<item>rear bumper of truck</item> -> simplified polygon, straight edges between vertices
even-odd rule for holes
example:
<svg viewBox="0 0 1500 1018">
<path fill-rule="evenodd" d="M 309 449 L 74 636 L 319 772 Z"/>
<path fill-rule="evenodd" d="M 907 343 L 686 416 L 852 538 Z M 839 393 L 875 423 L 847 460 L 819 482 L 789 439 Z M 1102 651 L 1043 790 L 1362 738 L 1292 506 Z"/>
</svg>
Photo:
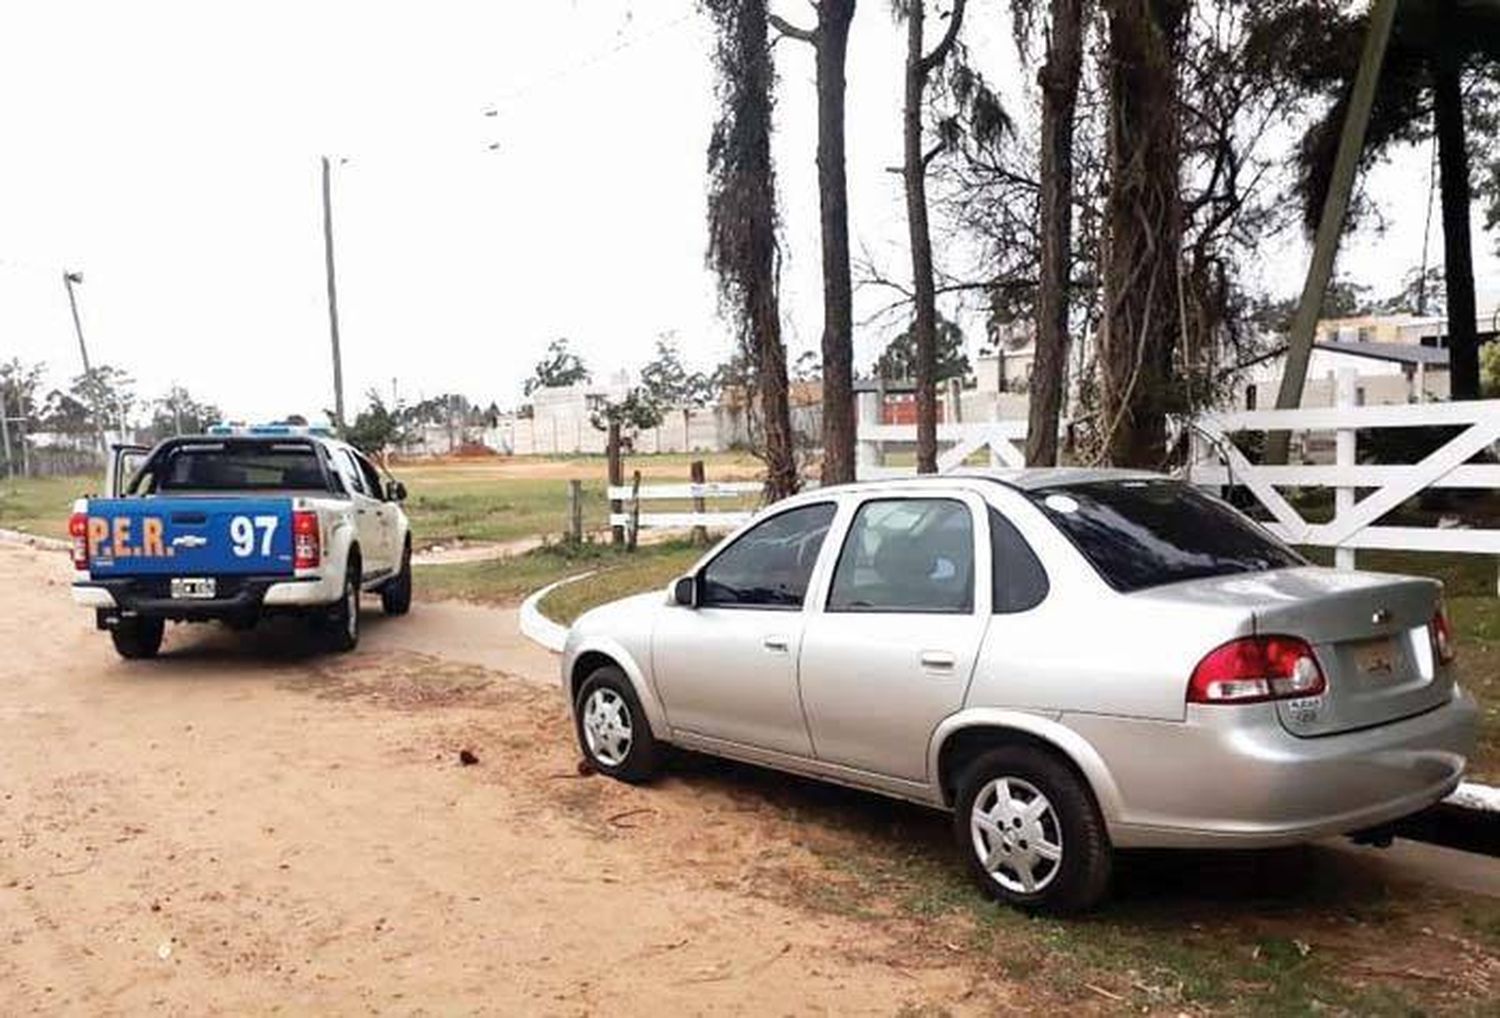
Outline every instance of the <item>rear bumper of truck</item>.
<svg viewBox="0 0 1500 1018">
<path fill-rule="evenodd" d="M 186 599 L 170 597 L 170 580 L 166 577 L 93 579 L 76 581 L 71 587 L 75 604 L 97 609 L 100 628 L 108 628 L 111 619 L 123 615 L 164 618 L 181 621 L 252 618 L 279 611 L 295 611 L 327 606 L 337 602 L 342 592 L 338 581 L 324 576 L 291 577 L 285 576 L 264 577 L 252 576 L 219 576 L 220 596 L 210 599 Z"/>
</svg>

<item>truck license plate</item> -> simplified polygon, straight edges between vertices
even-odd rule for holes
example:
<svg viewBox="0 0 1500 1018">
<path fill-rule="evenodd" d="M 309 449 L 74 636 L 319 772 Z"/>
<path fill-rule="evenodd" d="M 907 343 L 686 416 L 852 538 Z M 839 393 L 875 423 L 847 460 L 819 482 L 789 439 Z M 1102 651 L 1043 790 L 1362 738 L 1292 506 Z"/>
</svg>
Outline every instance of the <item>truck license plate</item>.
<svg viewBox="0 0 1500 1018">
<path fill-rule="evenodd" d="M 170 596 L 175 599 L 213 599 L 216 595 L 216 579 L 212 577 L 204 578 L 173 577 L 170 581 Z"/>
</svg>

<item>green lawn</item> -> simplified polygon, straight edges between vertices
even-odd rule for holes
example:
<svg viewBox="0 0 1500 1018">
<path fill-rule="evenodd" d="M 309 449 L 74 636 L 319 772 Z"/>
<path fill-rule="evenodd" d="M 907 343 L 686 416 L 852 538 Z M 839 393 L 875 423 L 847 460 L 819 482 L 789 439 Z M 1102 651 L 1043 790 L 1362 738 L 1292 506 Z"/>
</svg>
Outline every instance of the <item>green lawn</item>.
<svg viewBox="0 0 1500 1018">
<path fill-rule="evenodd" d="M 0 528 L 13 529 L 36 535 L 65 538 L 72 501 L 81 495 L 99 491 L 101 478 L 95 475 L 76 477 L 0 480 Z"/>
</svg>

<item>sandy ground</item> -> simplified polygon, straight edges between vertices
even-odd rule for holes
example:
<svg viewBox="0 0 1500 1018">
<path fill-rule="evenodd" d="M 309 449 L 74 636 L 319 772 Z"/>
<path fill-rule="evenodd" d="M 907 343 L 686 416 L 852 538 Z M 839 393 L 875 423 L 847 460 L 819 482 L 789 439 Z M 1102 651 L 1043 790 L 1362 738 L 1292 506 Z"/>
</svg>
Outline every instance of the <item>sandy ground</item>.
<svg viewBox="0 0 1500 1018">
<path fill-rule="evenodd" d="M 336 658 L 314 655 L 293 625 L 238 635 L 216 627 L 173 627 L 161 660 L 126 664 L 66 597 L 66 559 L 52 551 L 0 546 L 0 1013 L 639 1014 L 1027 1014 L 1059 1006 L 1042 980 L 1005 975 L 990 956 L 960 952 L 943 923 L 873 922 L 856 914 L 869 900 L 842 901 L 822 858 L 855 840 L 883 852 L 942 852 L 946 825 L 932 814 L 865 796 L 708 763 L 682 767 L 646 790 L 580 775 L 555 682 L 555 658 L 518 637 L 513 613 L 468 604 L 418 604 L 410 618 L 386 620 L 371 606 L 360 652 Z M 1233 862 L 1144 859 L 1126 883 L 1121 907 L 1175 924 L 1231 923 L 1235 934 L 1260 927 L 1264 898 L 1238 899 L 1223 888 L 1269 883 L 1290 903 L 1321 893 L 1356 908 L 1363 892 L 1395 882 L 1435 883 L 1470 894 L 1500 894 L 1500 863 L 1412 844 L 1381 853 L 1329 844 L 1292 857 Z M 1460 937 L 1419 955 L 1376 929 L 1343 951 L 1460 986 L 1463 1000 L 1483 999 L 1500 975 L 1500 961 Z M 1342 905 L 1315 933 L 1349 938 Z M 1119 1010 L 1112 998 L 1085 995 L 1084 1011 Z M 460 749 L 478 754 L 478 765 L 459 766 Z"/>
<path fill-rule="evenodd" d="M 647 792 L 577 775 L 554 690 L 506 676 L 499 668 L 550 675 L 551 660 L 494 626 L 482 608 L 447 610 L 387 622 L 373 609 L 361 651 L 338 659 L 312 656 L 290 630 L 235 635 L 214 627 L 173 627 L 161 660 L 124 664 L 66 597 L 64 561 L 58 554 L 0 545 L 0 976 L 0 1013 L 165 1013 L 884 1013 L 935 1005 L 976 1012 L 1004 1005 L 1017 991 L 937 964 L 889 965 L 900 948 L 850 920 L 810 914 L 751 891 L 759 860 L 787 849 L 739 821 L 732 797 L 712 794 L 666 818 Z M 478 766 L 456 764 L 461 747 L 480 754 Z"/>
</svg>

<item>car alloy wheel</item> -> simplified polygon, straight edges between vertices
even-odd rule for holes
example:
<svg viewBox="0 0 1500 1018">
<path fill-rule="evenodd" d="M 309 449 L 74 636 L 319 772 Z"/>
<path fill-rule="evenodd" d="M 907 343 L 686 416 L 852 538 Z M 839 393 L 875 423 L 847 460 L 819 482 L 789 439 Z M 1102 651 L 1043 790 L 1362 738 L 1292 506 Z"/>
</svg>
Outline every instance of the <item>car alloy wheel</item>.
<svg viewBox="0 0 1500 1018">
<path fill-rule="evenodd" d="M 583 714 L 583 729 L 588 751 L 600 763 L 609 767 L 620 767 L 628 757 L 633 739 L 632 721 L 629 708 L 624 699 L 613 689 L 599 687 L 592 691 L 585 702 Z"/>
<path fill-rule="evenodd" d="M 1036 786 L 1021 778 L 1002 776 L 989 781 L 974 800 L 970 815 L 970 829 L 974 850 L 988 875 L 1004 889 L 1017 894 L 1035 894 L 1047 888 L 1061 870 L 1064 848 L 1059 820 L 1052 804 Z"/>
</svg>

